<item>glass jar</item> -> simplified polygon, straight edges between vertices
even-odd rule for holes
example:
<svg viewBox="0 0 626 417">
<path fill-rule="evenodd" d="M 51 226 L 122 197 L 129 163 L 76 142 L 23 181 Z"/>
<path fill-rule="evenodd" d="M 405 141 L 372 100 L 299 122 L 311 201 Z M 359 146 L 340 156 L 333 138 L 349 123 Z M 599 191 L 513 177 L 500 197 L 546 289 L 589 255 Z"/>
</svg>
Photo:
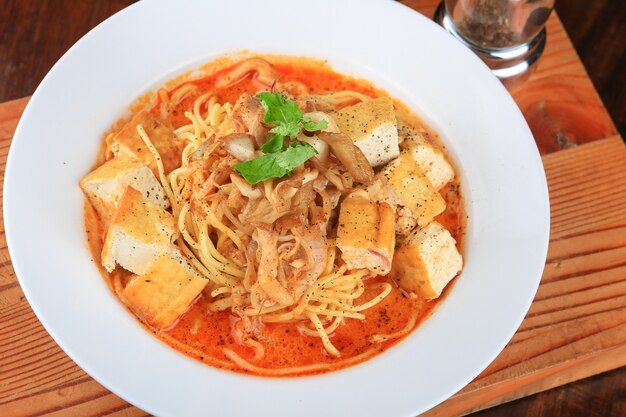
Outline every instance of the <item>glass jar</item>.
<svg viewBox="0 0 626 417">
<path fill-rule="evenodd" d="M 446 30 L 473 50 L 491 68 L 493 73 L 509 87 L 516 85 L 528 76 L 531 68 L 541 54 L 545 45 L 546 36 L 545 25 L 554 5 L 554 0 L 444 0 L 437 12 L 435 18 Z"/>
</svg>

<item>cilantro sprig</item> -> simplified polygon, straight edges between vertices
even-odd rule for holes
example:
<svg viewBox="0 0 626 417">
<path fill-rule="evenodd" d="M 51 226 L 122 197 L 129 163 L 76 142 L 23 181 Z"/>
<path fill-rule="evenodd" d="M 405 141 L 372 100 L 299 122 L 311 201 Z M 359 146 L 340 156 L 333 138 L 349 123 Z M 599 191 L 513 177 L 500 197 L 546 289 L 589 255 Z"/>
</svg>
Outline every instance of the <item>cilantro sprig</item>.
<svg viewBox="0 0 626 417">
<path fill-rule="evenodd" d="M 291 173 L 293 169 L 306 161 L 313 156 L 317 154 L 317 150 L 307 143 L 299 141 L 292 141 L 286 149 L 273 153 L 269 153 L 255 159 L 235 165 L 235 167 L 249 183 L 256 184 L 270 178 L 281 178 Z"/>
<path fill-rule="evenodd" d="M 292 170 L 318 153 L 309 143 L 294 140 L 303 129 L 310 132 L 326 129 L 328 123 L 324 120 L 318 123 L 304 116 L 294 101 L 286 99 L 282 94 L 263 92 L 257 95 L 265 111 L 263 120 L 266 124 L 275 125 L 268 131 L 275 135 L 262 145 L 261 150 L 265 155 L 233 166 L 249 183 L 254 184 L 272 178 L 281 178 L 290 174 Z M 285 138 L 290 138 L 289 144 L 285 143 Z"/>
<path fill-rule="evenodd" d="M 261 92 L 257 96 L 260 100 L 265 112 L 263 120 L 266 124 L 276 125 L 269 132 L 275 135 L 260 148 L 265 153 L 272 153 L 277 152 L 285 148 L 284 140 L 287 137 L 295 139 L 302 129 L 311 132 L 327 128 L 327 122 L 323 121 L 316 123 L 309 118 L 305 117 L 294 101 L 288 100 L 282 94 L 265 92 Z"/>
</svg>

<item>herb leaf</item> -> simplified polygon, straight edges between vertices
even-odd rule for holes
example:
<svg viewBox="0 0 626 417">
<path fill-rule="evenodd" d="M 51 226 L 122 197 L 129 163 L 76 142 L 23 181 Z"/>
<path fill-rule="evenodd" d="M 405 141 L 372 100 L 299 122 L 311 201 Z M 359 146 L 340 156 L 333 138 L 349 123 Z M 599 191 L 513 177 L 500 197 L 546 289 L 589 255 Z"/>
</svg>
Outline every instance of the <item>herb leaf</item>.
<svg viewBox="0 0 626 417">
<path fill-rule="evenodd" d="M 272 138 L 263 144 L 260 148 L 265 155 L 233 166 L 249 183 L 254 184 L 272 178 L 281 178 L 291 173 L 292 170 L 313 156 L 317 154 L 316 150 L 307 143 L 295 140 L 302 129 L 309 131 L 316 131 L 326 128 L 328 123 L 324 120 L 318 123 L 313 122 L 310 118 L 304 117 L 302 112 L 297 106 L 295 102 L 278 93 L 261 92 L 257 95 L 265 111 L 263 121 L 274 126 L 269 132 L 275 134 Z M 289 145 L 285 145 L 286 137 L 291 139 Z"/>
<path fill-rule="evenodd" d="M 263 122 L 276 125 L 269 132 L 295 139 L 302 129 L 310 132 L 325 129 L 328 125 L 327 121 L 323 120 L 318 123 L 313 122 L 310 118 L 304 117 L 302 112 L 292 100 L 287 100 L 282 94 L 265 92 L 262 92 L 257 95 L 265 110 Z"/>
<path fill-rule="evenodd" d="M 265 153 L 274 153 L 279 151 L 283 149 L 284 143 L 284 135 L 276 134 L 271 139 L 266 142 L 261 146 L 261 150 Z"/>
<path fill-rule="evenodd" d="M 292 141 L 287 148 L 280 152 L 270 153 L 248 161 L 234 165 L 234 167 L 250 184 L 256 184 L 262 181 L 272 178 L 281 178 L 291 173 L 292 170 L 306 161 L 318 153 L 313 147 L 307 143 L 298 141 Z"/>
<path fill-rule="evenodd" d="M 294 138 L 300 133 L 301 129 L 298 123 L 291 122 L 287 122 L 276 126 L 270 130 L 271 133 L 275 133 L 284 136 L 289 136 L 290 138 Z"/>
<path fill-rule="evenodd" d="M 295 138 L 300 131 L 299 125 L 303 118 L 303 114 L 294 101 L 286 99 L 282 94 L 265 92 L 260 92 L 258 96 L 265 110 L 265 114 L 263 120 L 265 123 L 277 125 L 271 132 Z"/>
<path fill-rule="evenodd" d="M 302 121 L 303 129 L 310 132 L 326 129 L 328 127 L 328 123 L 326 120 L 322 120 L 318 123 L 313 122 L 310 118 L 308 118 L 304 117 Z"/>
</svg>

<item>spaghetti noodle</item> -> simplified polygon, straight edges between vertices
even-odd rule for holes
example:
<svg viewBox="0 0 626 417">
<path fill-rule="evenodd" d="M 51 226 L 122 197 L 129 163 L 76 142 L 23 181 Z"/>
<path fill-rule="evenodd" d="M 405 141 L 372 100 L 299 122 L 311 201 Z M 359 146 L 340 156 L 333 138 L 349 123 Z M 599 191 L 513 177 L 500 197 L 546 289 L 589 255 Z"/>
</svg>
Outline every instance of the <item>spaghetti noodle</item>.
<svg viewBox="0 0 626 417">
<path fill-rule="evenodd" d="M 183 239 L 178 243 L 194 265 L 202 265 L 200 272 L 215 285 L 210 295 L 216 299 L 209 305 L 211 310 L 218 311 L 233 308 L 232 289 L 238 286 L 245 273 L 243 267 L 228 259 L 217 250 L 209 235 L 214 234 L 218 242 L 230 239 L 242 255 L 246 252 L 240 236 L 242 228 L 234 230 L 228 226 L 237 223 L 236 219 L 229 218 L 214 201 L 210 204 L 202 203 L 203 216 L 197 216 L 189 212 L 192 202 L 197 203 L 191 194 L 182 192 L 185 188 L 178 181 L 185 173 L 187 178 L 193 174 L 193 163 L 189 161 L 189 155 L 195 152 L 219 131 L 227 134 L 233 131 L 232 110 L 228 103 L 223 105 L 210 101 L 205 105 L 212 93 L 205 93 L 194 100 L 193 111 L 184 113 L 191 123 L 176 129 L 176 136 L 187 143 L 184 149 L 182 165 L 167 176 L 164 171 L 160 155 L 141 125 L 136 126 L 138 133 L 152 154 L 157 164 L 160 179 L 171 205 L 178 214 L 178 227 Z M 244 316 L 258 316 L 266 322 L 277 322 L 293 320 L 309 320 L 312 328 L 300 325 L 298 329 L 305 334 L 318 336 L 329 353 L 340 357 L 340 352 L 333 346 L 329 336 L 346 318 L 363 320 L 364 316 L 358 312 L 371 307 L 385 298 L 391 291 L 390 284 L 383 284 L 383 289 L 378 296 L 360 305 L 353 305 L 354 301 L 364 292 L 363 278 L 368 274 L 368 270 L 347 271 L 345 266 L 340 266 L 334 245 L 329 245 L 327 257 L 329 261 L 324 271 L 309 287 L 296 305 L 277 305 L 269 311 L 262 309 L 248 309 Z M 354 92 L 341 92 L 322 96 L 321 99 L 334 103 L 346 99 L 364 99 L 364 95 Z M 178 103 L 183 95 L 193 90 L 185 85 L 173 93 L 172 100 Z M 263 183 L 263 191 L 269 200 L 274 198 L 271 181 Z M 246 341 L 260 351 L 256 342 L 247 336 Z M 294 235 L 282 236 L 296 243 L 298 239 Z M 203 118 L 200 109 L 204 104 L 207 109 Z M 327 170 L 321 174 L 331 181 Z M 165 99 L 166 95 L 162 93 L 161 98 Z"/>
<path fill-rule="evenodd" d="M 266 111 L 255 94 L 269 91 L 279 93 L 296 104 L 304 116 L 331 122 L 328 133 L 338 133 L 331 114 L 347 107 L 367 102 L 383 94 L 366 83 L 344 77 L 320 66 L 299 67 L 291 61 L 275 66 L 260 58 L 253 58 L 202 79 L 187 81 L 170 90 L 158 89 L 156 105 L 149 111 L 157 120 L 147 117 L 132 126 L 148 156 L 143 162 L 151 167 L 167 201 L 167 212 L 173 216 L 175 231 L 168 254 L 207 283 L 200 295 L 172 325 L 155 329 L 158 336 L 172 346 L 217 367 L 272 376 L 313 374 L 349 366 L 374 356 L 411 332 L 436 304 L 398 289 L 395 280 L 378 274 L 372 267 L 352 267 L 338 246 L 338 216 L 342 202 L 354 193 L 364 192 L 354 170 L 335 154 L 342 150 L 319 142 L 317 130 L 300 132 L 284 143 L 300 141 L 318 146 L 316 156 L 295 167 L 289 175 L 250 183 L 235 167 L 242 162 L 262 156 L 261 147 L 274 134 L 264 117 Z M 126 289 L 137 277 L 119 267 L 108 275 L 114 292 L 138 313 L 125 297 Z M 426 131 L 408 109 L 395 102 L 395 117 L 410 131 Z M 444 220 L 448 229 L 460 230 L 461 204 L 448 202 L 451 208 Z M 107 155 L 118 157 L 115 132 L 107 138 Z M 172 146 L 178 149 L 176 166 L 170 164 Z M 289 349 L 299 352 L 292 357 L 284 353 Z M 372 250 L 370 256 L 381 257 L 379 251 Z M 162 131 L 168 131 L 165 147 Z"/>
</svg>

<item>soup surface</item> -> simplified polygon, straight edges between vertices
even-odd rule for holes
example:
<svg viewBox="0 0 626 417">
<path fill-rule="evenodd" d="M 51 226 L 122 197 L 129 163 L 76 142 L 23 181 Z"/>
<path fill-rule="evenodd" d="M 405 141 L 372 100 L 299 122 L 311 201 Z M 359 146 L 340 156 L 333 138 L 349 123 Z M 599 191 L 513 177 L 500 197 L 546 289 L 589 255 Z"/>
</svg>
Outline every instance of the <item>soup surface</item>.
<svg viewBox="0 0 626 417">
<path fill-rule="evenodd" d="M 386 350 L 406 337 L 431 313 L 460 269 L 464 214 L 459 182 L 436 133 L 407 107 L 367 81 L 336 73 L 322 61 L 296 57 L 258 56 L 245 59 L 225 58 L 205 65 L 203 78 L 184 76 L 136 102 L 132 119 L 118 122 L 105 139 L 94 170 L 80 182 L 86 196 L 85 217 L 90 248 L 113 292 L 150 331 L 173 348 L 215 367 L 262 376 L 302 376 L 333 371 L 360 363 Z"/>
</svg>

